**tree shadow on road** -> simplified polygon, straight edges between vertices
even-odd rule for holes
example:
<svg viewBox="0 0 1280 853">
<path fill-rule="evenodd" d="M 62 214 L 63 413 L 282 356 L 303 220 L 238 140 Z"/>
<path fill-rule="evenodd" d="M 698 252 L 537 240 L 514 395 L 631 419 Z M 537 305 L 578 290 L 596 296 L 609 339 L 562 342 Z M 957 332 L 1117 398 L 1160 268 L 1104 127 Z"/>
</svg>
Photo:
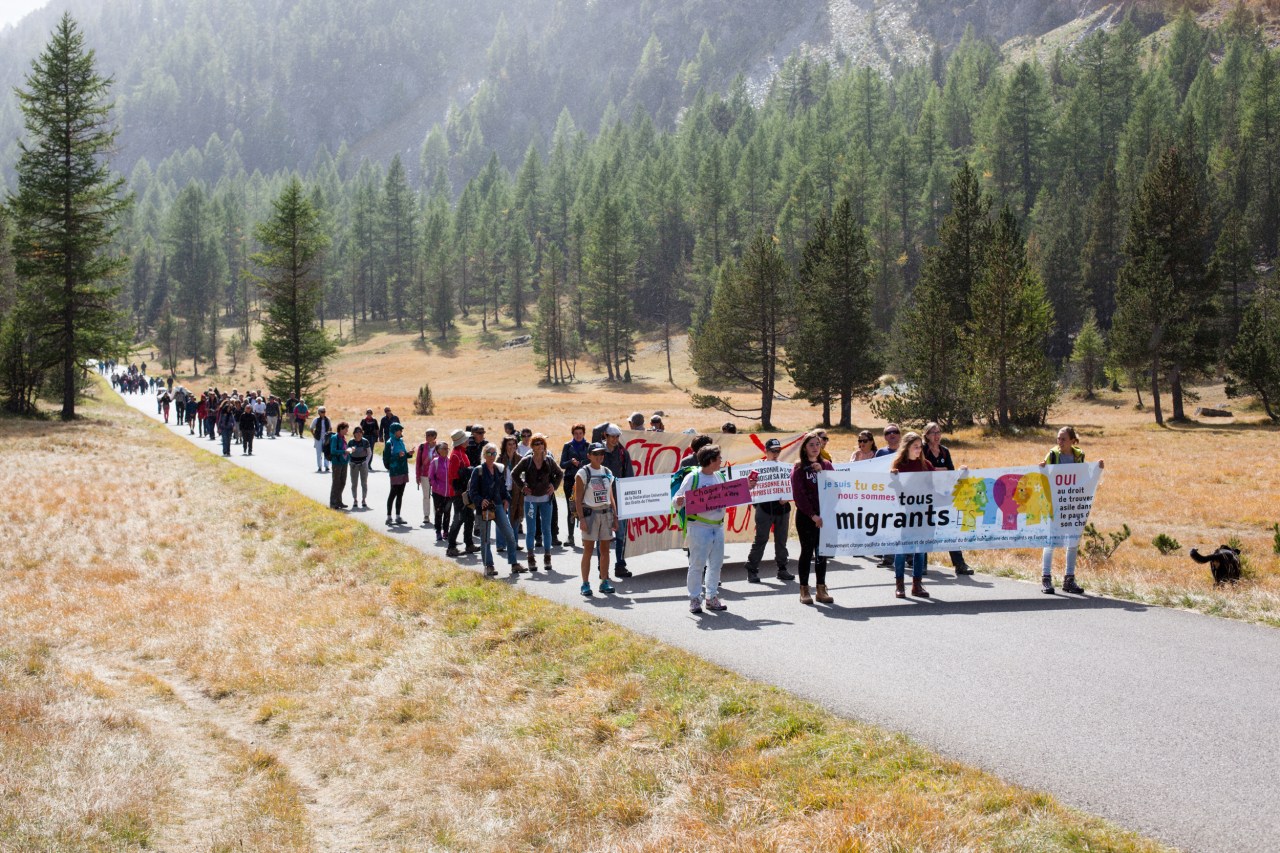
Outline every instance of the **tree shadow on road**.
<svg viewBox="0 0 1280 853">
<path fill-rule="evenodd" d="M 860 621 L 894 617 L 941 616 L 967 615 L 978 616 L 987 614 L 1073 610 L 1122 610 L 1134 613 L 1146 612 L 1150 608 L 1142 604 L 1105 598 L 1056 596 L 1038 599 L 1022 598 L 951 602 L 935 597 L 928 599 L 908 598 L 900 602 L 896 600 L 873 606 L 845 607 L 838 604 L 818 607 L 820 613 L 831 618 Z"/>
</svg>

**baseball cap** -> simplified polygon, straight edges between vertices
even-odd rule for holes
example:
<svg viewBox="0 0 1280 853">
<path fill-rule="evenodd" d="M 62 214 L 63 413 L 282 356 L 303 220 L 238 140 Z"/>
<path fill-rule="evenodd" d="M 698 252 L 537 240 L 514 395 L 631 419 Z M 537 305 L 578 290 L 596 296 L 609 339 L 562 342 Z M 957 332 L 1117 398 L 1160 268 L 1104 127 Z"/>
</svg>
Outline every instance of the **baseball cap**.
<svg viewBox="0 0 1280 853">
<path fill-rule="evenodd" d="M 604 444 L 599 442 L 597 442 L 590 445 L 588 452 L 589 454 L 602 453 L 606 453 L 606 448 Z"/>
<path fill-rule="evenodd" d="M 770 438 L 765 443 L 765 450 L 780 450 L 782 446 L 780 440 L 776 438 Z"/>
</svg>

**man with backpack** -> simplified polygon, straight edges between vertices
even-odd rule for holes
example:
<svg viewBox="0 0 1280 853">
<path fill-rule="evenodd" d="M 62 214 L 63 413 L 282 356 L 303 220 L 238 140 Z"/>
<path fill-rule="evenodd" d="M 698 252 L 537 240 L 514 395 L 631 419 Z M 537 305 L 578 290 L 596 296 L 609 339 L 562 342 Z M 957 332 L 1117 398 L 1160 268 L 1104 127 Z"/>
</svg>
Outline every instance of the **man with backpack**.
<svg viewBox="0 0 1280 853">
<path fill-rule="evenodd" d="M 299 437 L 305 437 L 305 431 L 309 414 L 309 408 L 306 403 L 305 399 L 300 398 L 292 409 L 292 413 L 294 421 L 294 434 Z"/>
<path fill-rule="evenodd" d="M 627 448 L 620 442 L 621 430 L 616 424 L 609 424 L 605 430 L 605 449 L 604 464 L 613 474 L 615 478 L 620 479 L 634 476 L 632 461 Z M 631 578 L 633 574 L 627 569 L 625 555 L 628 532 L 628 522 L 620 519 L 617 526 L 617 533 L 614 539 L 615 563 L 614 576 L 621 578 Z"/>
<path fill-rule="evenodd" d="M 454 557 L 461 556 L 463 552 L 458 550 L 458 532 L 462 531 L 466 554 L 475 553 L 478 549 L 474 544 L 474 525 L 475 515 L 467 490 L 469 489 L 472 465 L 466 447 L 468 439 L 467 433 L 460 428 L 451 433 L 452 450 L 449 457 L 448 476 L 454 493 L 453 502 L 453 518 L 448 535 L 447 556 Z"/>
<path fill-rule="evenodd" d="M 316 455 L 317 473 L 327 473 L 331 470 L 327 444 L 328 437 L 332 431 L 331 423 L 326 414 L 326 406 L 320 406 L 317 410 L 317 415 L 312 424 L 311 431 Z M 299 402 L 299 406 L 306 405 Z"/>
</svg>

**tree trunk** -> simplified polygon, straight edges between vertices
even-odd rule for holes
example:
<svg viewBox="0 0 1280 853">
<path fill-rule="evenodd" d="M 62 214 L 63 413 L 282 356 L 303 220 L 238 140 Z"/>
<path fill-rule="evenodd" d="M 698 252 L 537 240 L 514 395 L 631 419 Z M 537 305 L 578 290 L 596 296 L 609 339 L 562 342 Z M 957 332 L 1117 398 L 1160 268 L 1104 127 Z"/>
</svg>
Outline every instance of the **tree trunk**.
<svg viewBox="0 0 1280 853">
<path fill-rule="evenodd" d="M 1175 365 L 1171 367 L 1169 376 L 1171 388 L 1172 410 L 1171 422 L 1187 422 L 1184 409 L 1180 365 Z"/>
<path fill-rule="evenodd" d="M 1161 405 L 1159 389 L 1159 368 L 1158 359 L 1153 359 L 1150 371 L 1151 389 L 1155 419 L 1158 425 L 1164 425 L 1163 413 L 1161 409 Z"/>
<path fill-rule="evenodd" d="M 842 428 L 851 428 L 852 424 L 851 420 L 852 396 L 851 390 L 842 390 L 840 396 L 840 417 L 839 426 Z"/>
</svg>

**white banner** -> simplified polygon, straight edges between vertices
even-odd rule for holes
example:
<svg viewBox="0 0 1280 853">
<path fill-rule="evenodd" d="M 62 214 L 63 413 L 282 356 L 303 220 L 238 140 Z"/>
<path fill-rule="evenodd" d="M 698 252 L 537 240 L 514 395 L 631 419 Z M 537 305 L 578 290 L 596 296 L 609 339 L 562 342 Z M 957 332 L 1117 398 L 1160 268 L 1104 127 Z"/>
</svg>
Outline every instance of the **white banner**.
<svg viewBox="0 0 1280 853">
<path fill-rule="evenodd" d="M 620 520 L 667 514 L 671 510 L 670 475 L 660 474 L 649 476 L 624 478 L 615 480 L 615 492 Z"/>
<path fill-rule="evenodd" d="M 794 462 L 773 462 L 762 460 L 757 462 L 734 466 L 731 472 L 731 479 L 747 479 L 753 470 L 760 473 L 756 484 L 752 489 L 752 504 L 776 501 L 792 501 L 792 494 L 790 476 L 795 466 Z"/>
<path fill-rule="evenodd" d="M 897 454 L 893 453 L 858 462 L 850 462 L 834 463 L 833 467 L 838 471 L 888 472 Z"/>
<path fill-rule="evenodd" d="M 973 470 L 966 473 L 944 471 L 896 474 L 862 470 L 824 472 L 819 475 L 819 496 L 822 521 L 819 554 L 841 556 L 1076 545 L 1086 524 L 1102 469 L 1095 463 Z"/>
</svg>

